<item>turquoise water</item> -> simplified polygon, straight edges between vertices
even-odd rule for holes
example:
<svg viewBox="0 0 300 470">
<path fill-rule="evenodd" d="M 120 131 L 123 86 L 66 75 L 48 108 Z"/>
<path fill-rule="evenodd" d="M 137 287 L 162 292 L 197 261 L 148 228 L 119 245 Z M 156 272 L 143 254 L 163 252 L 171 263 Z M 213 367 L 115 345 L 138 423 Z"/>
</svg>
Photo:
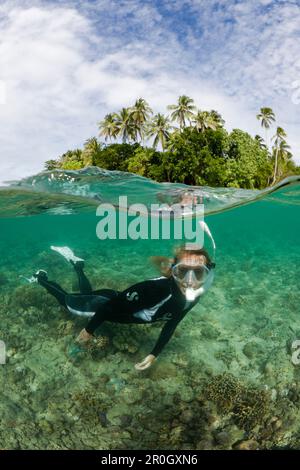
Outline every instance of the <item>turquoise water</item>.
<svg viewBox="0 0 300 470">
<path fill-rule="evenodd" d="M 75 349 L 74 338 L 85 324 L 85 320 L 68 314 L 38 285 L 26 283 L 20 276 L 30 277 L 37 268 L 46 269 L 50 278 L 56 280 L 67 290 L 78 290 L 72 269 L 60 256 L 49 249 L 49 245 L 67 245 L 86 260 L 86 272 L 95 288 L 106 287 L 120 289 L 158 274 L 149 261 L 151 255 L 171 255 L 177 240 L 99 240 L 96 235 L 96 209 L 100 201 L 118 205 L 118 195 L 127 195 L 129 203 L 142 203 L 147 207 L 162 200 L 173 203 L 186 188 L 182 185 L 160 184 L 129 174 L 89 169 L 85 171 L 44 173 L 3 187 L 0 191 L 0 290 L 1 309 L 0 339 L 6 343 L 7 363 L 0 366 L 0 381 L 2 390 L 0 431 L 1 447 L 11 449 L 230 449 L 242 446 L 249 448 L 300 448 L 300 365 L 293 365 L 291 358 L 293 340 L 300 339 L 299 292 L 300 260 L 300 181 L 296 176 L 271 191 L 255 191 L 218 188 L 193 188 L 204 204 L 206 220 L 214 236 L 217 247 L 217 265 L 214 285 L 179 325 L 174 336 L 151 368 L 143 372 L 136 371 L 133 366 L 147 355 L 158 337 L 162 325 L 128 325 L 104 324 L 101 333 L 106 339 L 94 344 L 87 350 Z"/>
</svg>

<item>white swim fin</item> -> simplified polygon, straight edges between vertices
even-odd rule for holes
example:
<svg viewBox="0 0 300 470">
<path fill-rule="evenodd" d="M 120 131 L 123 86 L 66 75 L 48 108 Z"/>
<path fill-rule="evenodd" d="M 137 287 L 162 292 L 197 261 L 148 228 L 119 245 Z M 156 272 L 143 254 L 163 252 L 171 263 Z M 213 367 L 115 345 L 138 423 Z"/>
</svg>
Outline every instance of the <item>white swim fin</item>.
<svg viewBox="0 0 300 470">
<path fill-rule="evenodd" d="M 32 276 L 29 278 L 23 275 L 19 275 L 20 280 L 21 279 L 25 279 L 24 280 L 31 284 L 32 283 L 37 283 L 38 281 L 36 277 Z"/>
<path fill-rule="evenodd" d="M 83 259 L 76 256 L 70 248 L 66 246 L 62 247 L 51 246 L 50 248 L 54 251 L 58 252 L 58 253 L 64 257 L 67 261 L 75 263 L 80 262 L 84 262 L 84 260 Z"/>
<path fill-rule="evenodd" d="M 39 276 L 43 277 L 42 278 L 47 280 L 47 272 L 44 270 L 39 270 L 29 278 L 23 275 L 19 275 L 19 278 L 21 278 L 25 280 L 29 283 L 37 283 L 38 281 Z"/>
</svg>

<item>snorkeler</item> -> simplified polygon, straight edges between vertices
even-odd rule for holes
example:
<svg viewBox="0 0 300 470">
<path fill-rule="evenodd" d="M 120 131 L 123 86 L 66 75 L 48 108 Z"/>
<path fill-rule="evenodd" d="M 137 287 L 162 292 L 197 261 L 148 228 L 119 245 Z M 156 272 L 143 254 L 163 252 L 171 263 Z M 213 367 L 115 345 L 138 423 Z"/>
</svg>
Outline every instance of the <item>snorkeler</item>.
<svg viewBox="0 0 300 470">
<path fill-rule="evenodd" d="M 142 362 L 135 365 L 135 369 L 142 370 L 150 367 L 170 339 L 180 321 L 198 302 L 200 297 L 211 285 L 213 280 L 215 263 L 211 261 L 210 257 L 205 249 L 187 243 L 177 251 L 174 259 L 157 257 L 155 262 L 161 266 L 162 277 L 148 280 L 133 285 L 121 292 L 110 289 L 93 290 L 83 270 L 84 261 L 76 257 L 68 247 L 50 247 L 62 255 L 73 265 L 78 277 L 80 293 L 67 293 L 57 283 L 48 280 L 47 273 L 40 269 L 34 276 L 35 280 L 57 299 L 59 303 L 72 313 L 81 316 L 92 317 L 85 328 L 79 334 L 77 341 L 81 343 L 85 343 L 92 339 L 95 331 L 105 321 L 120 323 L 138 323 L 142 324 L 162 321 L 166 322 L 154 347 L 151 352 Z M 206 231 L 215 245 L 208 228 L 203 221 Z"/>
<path fill-rule="evenodd" d="M 209 200 L 209 195 L 201 190 L 193 188 L 194 189 L 186 189 L 184 190 L 176 188 L 178 189 L 172 190 L 168 189 L 163 192 L 156 193 L 156 196 L 160 203 L 166 203 L 173 206 L 183 208 L 187 206 L 191 206 L 192 208 L 198 204 L 203 204 L 204 200 Z"/>
</svg>

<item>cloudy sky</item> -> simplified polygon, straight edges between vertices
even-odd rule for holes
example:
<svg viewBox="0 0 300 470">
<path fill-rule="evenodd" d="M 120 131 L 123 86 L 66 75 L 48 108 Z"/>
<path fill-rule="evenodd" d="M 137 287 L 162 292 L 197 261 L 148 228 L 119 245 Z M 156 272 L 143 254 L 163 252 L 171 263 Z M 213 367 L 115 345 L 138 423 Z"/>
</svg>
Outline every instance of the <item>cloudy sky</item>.
<svg viewBox="0 0 300 470">
<path fill-rule="evenodd" d="M 86 139 L 97 134 L 97 123 L 106 113 L 131 104 L 138 96 L 147 99 L 155 111 L 166 112 L 165 106 L 174 102 L 181 93 L 193 97 L 199 108 L 219 110 L 223 114 L 228 129 L 239 127 L 254 134 L 261 131 L 255 116 L 261 106 L 271 106 L 276 114 L 278 124 L 286 129 L 297 162 L 300 162 L 300 0 L 264 0 L 76 0 L 1 0 L 0 8 L 0 181 L 16 178 L 41 171 L 45 160 L 55 158 L 67 150 L 81 146 Z"/>
</svg>

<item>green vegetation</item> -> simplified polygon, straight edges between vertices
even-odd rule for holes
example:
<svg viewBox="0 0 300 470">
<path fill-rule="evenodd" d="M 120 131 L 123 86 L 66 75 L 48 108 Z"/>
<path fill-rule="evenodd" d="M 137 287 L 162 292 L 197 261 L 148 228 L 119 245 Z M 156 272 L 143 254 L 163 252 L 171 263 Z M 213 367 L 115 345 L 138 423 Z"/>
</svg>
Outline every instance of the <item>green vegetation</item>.
<svg viewBox="0 0 300 470">
<path fill-rule="evenodd" d="M 118 113 L 108 113 L 99 124 L 99 135 L 105 139 L 101 142 L 95 137 L 87 140 L 82 149 L 69 150 L 56 160 L 48 160 L 45 165 L 48 170 L 58 168 L 75 170 L 88 166 L 98 166 L 105 169 L 127 171 L 159 181 L 178 182 L 193 185 L 202 185 L 259 189 L 275 183 L 286 176 L 300 172 L 293 161 L 289 146 L 286 140 L 286 132 L 279 126 L 271 140 L 273 148 L 269 149 L 267 134 L 275 120 L 275 115 L 271 108 L 262 108 L 257 116 L 266 132 L 265 141 L 259 134 L 254 137 L 238 128 L 229 133 L 224 127 L 225 123 L 220 114 L 215 110 L 207 111 L 197 109 L 192 99 L 184 95 L 179 97 L 176 104 L 168 106 L 171 115 L 154 114 L 148 103 L 142 98 L 137 99 L 132 107 L 124 108 Z M 106 143 L 119 138 L 123 143 Z M 152 146 L 146 146 L 144 142 L 152 142 Z"/>
</svg>

